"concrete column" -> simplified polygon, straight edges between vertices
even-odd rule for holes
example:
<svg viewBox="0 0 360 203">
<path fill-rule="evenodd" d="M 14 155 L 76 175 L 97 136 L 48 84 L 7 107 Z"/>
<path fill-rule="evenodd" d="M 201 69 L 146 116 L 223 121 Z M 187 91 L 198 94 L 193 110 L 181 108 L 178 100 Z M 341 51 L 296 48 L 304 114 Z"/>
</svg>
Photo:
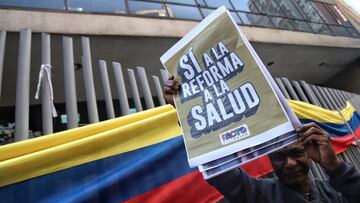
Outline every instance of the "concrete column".
<svg viewBox="0 0 360 203">
<path fill-rule="evenodd" d="M 331 110 L 336 110 L 336 108 L 332 102 L 330 100 L 328 96 L 325 92 L 323 87 L 321 87 L 317 86 L 318 89 L 320 94 Z"/>
<path fill-rule="evenodd" d="M 290 96 L 287 91 L 282 81 L 280 80 L 282 79 L 276 78 L 275 77 L 275 81 L 281 91 L 286 99 L 290 99 Z"/>
<path fill-rule="evenodd" d="M 51 77 L 47 78 L 48 76 L 45 72 L 41 82 L 41 91 L 42 113 L 42 134 L 45 135 L 53 133 L 53 125 L 52 106 L 52 102 L 50 93 L 50 89 L 48 80 L 51 80 Z M 41 51 L 42 55 L 41 62 L 42 60 L 42 64 L 47 64 L 51 65 L 51 48 L 50 35 L 45 33 L 42 33 L 41 38 L 42 36 L 42 47 Z"/>
<path fill-rule="evenodd" d="M 314 93 L 311 89 L 309 85 L 310 84 L 308 84 L 304 81 L 300 81 L 300 85 L 303 87 L 304 91 L 308 97 L 310 101 L 310 103 L 316 105 L 321 106 L 321 105 Z"/>
<path fill-rule="evenodd" d="M 330 89 L 323 87 L 325 88 L 322 88 L 325 94 L 328 98 L 330 102 L 335 110 L 339 110 L 340 109 L 340 105 L 336 102 L 334 97 L 331 94 L 329 90 Z"/>
<path fill-rule="evenodd" d="M 121 64 L 117 62 L 114 62 L 112 63 L 114 75 L 117 88 L 117 92 L 118 94 L 121 112 L 121 115 L 128 115 L 129 113 L 129 107 L 128 98 L 125 86 L 123 75 L 122 71 Z"/>
<path fill-rule="evenodd" d="M 0 31 L 0 102 L 1 100 L 1 95 L 2 79 L 3 67 L 5 51 L 6 37 L 6 32 L 4 31 Z"/>
<path fill-rule="evenodd" d="M 310 85 L 311 89 L 313 90 L 314 94 L 317 98 L 320 104 L 321 104 L 320 106 L 324 108 L 330 109 L 330 108 L 325 101 L 319 91 L 317 87 L 318 86 L 312 85 Z"/>
<path fill-rule="evenodd" d="M 147 109 L 150 109 L 155 107 L 154 105 L 152 96 L 151 91 L 149 86 L 148 81 L 145 70 L 143 67 L 139 67 L 138 65 L 137 70 L 137 72 L 140 82 L 141 89 L 145 100 L 145 102 Z"/>
<path fill-rule="evenodd" d="M 165 84 L 168 79 L 169 76 L 167 71 L 164 69 L 160 69 L 160 71 L 161 77 L 164 83 Z"/>
<path fill-rule="evenodd" d="M 155 84 L 155 87 L 157 94 L 160 106 L 165 105 L 166 103 L 163 97 L 163 93 L 159 78 L 160 77 L 154 76 L 152 76 L 154 84 Z"/>
<path fill-rule="evenodd" d="M 296 100 L 300 100 L 293 88 L 290 82 L 287 78 L 281 78 L 282 81 L 284 85 L 288 91 L 288 93 L 292 99 Z"/>
<path fill-rule="evenodd" d="M 301 87 L 297 81 L 291 81 L 291 82 L 298 94 L 298 95 L 302 101 L 309 103 L 309 101 Z"/>
<path fill-rule="evenodd" d="M 143 111 L 142 110 L 142 106 L 141 101 L 140 99 L 137 85 L 134 72 L 132 69 L 127 69 L 131 89 L 134 103 L 137 110 L 137 112 Z"/>
<path fill-rule="evenodd" d="M 73 42 L 72 38 L 68 37 L 63 37 L 63 46 L 64 68 L 64 76 L 65 98 L 66 107 L 67 119 L 67 128 L 69 129 L 78 127 L 78 118 L 77 99 L 76 95 L 75 74 L 74 68 L 73 47 Z"/>
<path fill-rule="evenodd" d="M 341 98 L 336 94 L 335 90 L 331 88 L 327 88 L 327 89 L 329 93 L 333 99 L 334 101 L 337 105 L 340 111 L 344 106 L 345 105 L 341 102 Z"/>
<path fill-rule="evenodd" d="M 96 100 L 96 96 L 94 86 L 93 74 L 92 69 L 91 55 L 89 38 L 87 37 L 81 37 L 82 50 L 83 58 L 83 74 L 85 86 L 85 90 L 87 102 L 87 106 L 89 121 L 90 123 L 94 123 L 99 122 L 98 112 Z"/>
<path fill-rule="evenodd" d="M 108 75 L 106 62 L 103 60 L 99 60 L 99 64 L 100 68 L 101 78 L 103 89 L 105 102 L 107 114 L 108 119 L 116 118 L 115 117 L 115 115 L 113 105 L 112 97 L 109 80 Z"/>
<path fill-rule="evenodd" d="M 20 30 L 19 54 L 18 57 L 17 78 L 16 95 L 15 118 L 15 141 L 19 141 L 24 140 L 29 138 L 29 133 L 28 135 L 29 127 L 29 98 L 30 76 L 30 71 L 31 49 L 31 38 L 32 34 L 30 29 L 25 28 Z"/>
</svg>

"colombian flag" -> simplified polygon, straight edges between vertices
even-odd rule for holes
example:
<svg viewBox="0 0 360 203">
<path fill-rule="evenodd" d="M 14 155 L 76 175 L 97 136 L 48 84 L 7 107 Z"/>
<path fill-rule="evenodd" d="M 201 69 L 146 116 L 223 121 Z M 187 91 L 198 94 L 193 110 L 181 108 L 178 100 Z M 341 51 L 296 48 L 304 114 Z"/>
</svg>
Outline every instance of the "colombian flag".
<svg viewBox="0 0 360 203">
<path fill-rule="evenodd" d="M 142 112 L 41 137 L 0 147 L 0 202 L 125 202 L 129 203 L 142 202 L 216 202 L 221 199 L 222 195 L 204 181 L 200 173 L 195 169 L 189 168 L 180 129 L 178 125 L 176 112 L 171 106 L 167 105 Z M 289 101 L 293 109 L 303 123 L 314 121 L 331 134 L 335 148 L 339 154 L 343 151 L 355 140 L 347 126 L 351 126 L 358 136 L 360 127 L 359 116 L 350 104 L 340 112 L 331 111 L 298 101 Z M 272 171 L 269 159 L 265 156 L 243 166 L 249 174 L 255 177 L 259 177 Z"/>
<path fill-rule="evenodd" d="M 346 103 L 346 107 L 340 111 L 335 111 L 324 109 L 320 107 L 303 102 L 297 101 L 289 101 L 290 104 L 297 116 L 303 124 L 311 122 L 314 122 L 327 132 L 331 137 L 332 142 L 335 150 L 337 154 L 346 151 L 348 146 L 352 144 L 355 140 L 355 136 L 360 139 L 360 117 L 353 106 L 348 102 Z"/>
</svg>

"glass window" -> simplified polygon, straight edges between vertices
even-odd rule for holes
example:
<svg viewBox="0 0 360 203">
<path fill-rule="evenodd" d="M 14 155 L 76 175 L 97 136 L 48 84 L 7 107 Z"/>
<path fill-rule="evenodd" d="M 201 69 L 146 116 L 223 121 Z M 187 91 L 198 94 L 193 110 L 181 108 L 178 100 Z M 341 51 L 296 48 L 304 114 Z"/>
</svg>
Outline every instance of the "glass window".
<svg viewBox="0 0 360 203">
<path fill-rule="evenodd" d="M 326 22 L 326 23 L 333 24 L 338 24 L 338 23 L 330 12 L 324 7 L 322 3 L 316 2 L 312 2 L 313 6 L 317 9 L 319 13 Z"/>
<path fill-rule="evenodd" d="M 313 23 L 309 23 L 311 27 L 315 33 L 329 34 L 333 34 L 326 24 Z"/>
<path fill-rule="evenodd" d="M 206 4 L 204 0 L 196 0 L 197 4 L 201 6 L 206 6 Z"/>
<path fill-rule="evenodd" d="M 254 2 L 256 6 L 262 14 L 263 13 L 270 14 L 272 15 L 285 16 L 285 15 L 281 10 L 280 8 L 275 1 L 271 0 L 255 0 Z"/>
<path fill-rule="evenodd" d="M 345 27 L 341 26 L 330 25 L 330 27 L 335 34 L 341 36 L 351 36 L 351 34 L 347 31 Z"/>
<path fill-rule="evenodd" d="M 267 16 L 263 15 L 252 14 L 250 13 L 244 13 L 240 12 L 238 13 L 240 17 L 244 24 L 250 25 L 254 25 L 268 27 L 273 27 L 273 26 L 270 20 Z"/>
<path fill-rule="evenodd" d="M 181 19 L 200 20 L 202 19 L 202 17 L 198 8 L 199 7 L 184 6 L 169 4 L 167 4 L 168 10 L 170 17 L 180 18 Z"/>
<path fill-rule="evenodd" d="M 313 22 L 320 22 L 322 23 L 323 21 L 321 17 L 317 12 L 312 5 L 310 1 L 306 0 L 293 0 L 296 4 L 298 7 L 303 13 L 307 18 L 309 20 Z"/>
<path fill-rule="evenodd" d="M 237 24 L 242 24 L 242 22 L 238 16 L 235 12 L 230 12 L 233 18 Z M 209 15 L 209 14 L 215 10 L 216 9 L 206 9 L 202 8 L 201 10 L 203 13 L 205 17 Z"/>
<path fill-rule="evenodd" d="M 302 15 L 292 2 L 289 0 L 284 1 L 282 0 L 276 0 L 276 1 L 279 5 L 286 16 L 293 18 L 302 19 L 304 19 L 303 15 Z"/>
<path fill-rule="evenodd" d="M 349 21 L 342 13 L 338 8 L 336 5 L 324 4 L 325 8 L 326 6 L 330 12 L 334 15 L 337 22 L 337 23 L 345 26 L 349 26 L 352 27 L 352 25 Z"/>
<path fill-rule="evenodd" d="M 128 1 L 129 8 L 129 12 L 132 14 L 138 15 L 151 16 L 164 17 L 168 16 L 166 9 L 163 3 L 144 2 L 136 1 Z"/>
<path fill-rule="evenodd" d="M 198 4 L 194 1 L 196 0 L 166 0 L 166 2 L 171 3 L 188 4 L 191 5 L 196 5 Z"/>
<path fill-rule="evenodd" d="M 103 12 L 122 13 L 126 13 L 126 9 L 124 0 L 74 0 L 68 0 L 68 10 L 79 11 L 94 11 Z"/>
<path fill-rule="evenodd" d="M 64 0 L 25 0 L 27 1 L 21 0 L 0 0 L 0 5 L 3 6 L 12 6 L 30 8 L 38 8 L 57 9 L 65 9 Z"/>
<path fill-rule="evenodd" d="M 228 0 L 206 0 L 207 6 L 217 8 L 224 5 L 227 9 L 233 9 L 233 8 Z"/>
<path fill-rule="evenodd" d="M 347 28 L 347 29 L 353 37 L 360 37 L 360 36 L 359 32 L 355 29 L 353 28 Z"/>
<path fill-rule="evenodd" d="M 295 30 L 295 26 L 294 28 L 295 22 L 293 20 L 285 18 L 275 17 L 271 17 L 271 19 L 274 24 L 276 28 L 287 29 L 291 30 Z"/>
<path fill-rule="evenodd" d="M 295 26 L 294 24 L 295 30 L 305 31 L 308 32 L 312 32 L 311 28 L 310 27 L 307 22 L 304 21 L 294 20 Z"/>
<path fill-rule="evenodd" d="M 258 13 L 258 12 L 254 4 L 253 4 L 252 0 L 231 0 L 231 2 L 234 6 L 236 10 L 249 12 Z"/>
</svg>

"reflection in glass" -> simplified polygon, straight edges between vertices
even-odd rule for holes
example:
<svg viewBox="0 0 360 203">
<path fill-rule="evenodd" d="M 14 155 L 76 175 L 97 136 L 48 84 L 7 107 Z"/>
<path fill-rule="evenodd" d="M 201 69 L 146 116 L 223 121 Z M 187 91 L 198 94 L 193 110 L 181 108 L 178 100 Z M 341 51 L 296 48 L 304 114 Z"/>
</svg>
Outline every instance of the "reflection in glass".
<svg viewBox="0 0 360 203">
<path fill-rule="evenodd" d="M 69 10 L 78 11 L 94 11 L 103 12 L 122 13 L 126 13 L 126 9 L 124 0 L 115 0 L 117 1 L 111 0 L 68 0 L 68 8 Z"/>
<path fill-rule="evenodd" d="M 196 0 L 197 4 L 200 6 L 206 6 L 205 0 Z"/>
<path fill-rule="evenodd" d="M 197 5 L 195 1 L 196 0 L 166 0 L 166 2 L 171 3 L 175 3 L 186 4 L 193 5 Z"/>
<path fill-rule="evenodd" d="M 244 24 L 253 25 L 255 25 L 267 27 L 273 27 L 272 23 L 271 23 L 269 18 L 267 16 L 263 15 L 259 15 L 247 13 L 238 12 L 240 13 L 238 13 L 240 17 Z"/>
<path fill-rule="evenodd" d="M 352 27 L 352 25 L 349 21 L 342 13 L 338 8 L 336 5 L 324 4 L 325 8 L 326 6 L 330 12 L 335 16 L 336 20 L 338 23 L 339 24 L 346 26 L 348 26 Z"/>
<path fill-rule="evenodd" d="M 281 16 L 285 16 L 285 15 L 281 10 L 277 3 L 272 0 L 258 0 L 254 1 L 255 4 L 256 5 L 260 12 L 273 15 Z"/>
<path fill-rule="evenodd" d="M 235 12 L 230 12 L 233 18 L 237 24 L 242 24 L 242 22 L 238 16 Z M 201 10 L 205 17 L 207 17 L 210 13 L 214 11 L 216 9 L 201 9 Z"/>
<path fill-rule="evenodd" d="M 285 14 L 288 17 L 300 19 L 304 19 L 304 18 L 297 8 L 295 6 L 291 1 L 292 0 L 276 0 L 276 1 L 281 8 L 282 10 Z"/>
<path fill-rule="evenodd" d="M 277 17 L 271 17 L 271 19 L 274 24 L 276 28 L 287 29 L 292 30 L 296 30 L 295 26 L 296 26 L 294 21 L 290 19 Z"/>
<path fill-rule="evenodd" d="M 309 23 L 311 27 L 315 33 L 330 34 L 332 34 L 332 30 L 331 32 L 326 24 L 313 23 Z"/>
<path fill-rule="evenodd" d="M 354 28 L 347 28 L 347 29 L 351 34 L 353 37 L 360 37 L 359 31 L 358 33 Z"/>
<path fill-rule="evenodd" d="M 236 10 L 249 12 L 258 13 L 258 12 L 255 6 L 252 1 L 253 0 L 231 0 L 231 2 L 234 6 Z"/>
<path fill-rule="evenodd" d="M 196 7 L 184 6 L 169 4 L 167 4 L 168 10 L 170 17 L 180 18 L 181 19 L 200 20 L 202 19 L 202 17 L 198 8 Z"/>
<path fill-rule="evenodd" d="M 312 31 L 310 27 L 307 22 L 304 21 L 294 20 L 295 24 L 295 29 L 297 30 L 309 32 L 313 32 Z"/>
<path fill-rule="evenodd" d="M 338 24 L 338 23 L 330 12 L 324 7 L 322 3 L 316 2 L 312 2 L 313 6 L 317 9 L 319 13 L 325 21 L 326 23 L 333 24 Z"/>
<path fill-rule="evenodd" d="M 351 36 L 351 34 L 347 31 L 345 27 L 339 26 L 330 25 L 330 27 L 332 30 L 336 35 L 345 36 Z"/>
<path fill-rule="evenodd" d="M 294 1 L 307 18 L 308 19 L 311 21 L 316 22 L 323 22 L 323 21 L 317 12 L 312 5 L 310 1 L 306 0 L 294 0 Z"/>
<path fill-rule="evenodd" d="M 0 5 L 3 6 L 14 6 L 19 7 L 34 8 L 38 8 L 57 9 L 65 9 L 64 0 L 25 0 L 27 1 L 21 0 L 0 0 Z"/>
<path fill-rule="evenodd" d="M 129 7 L 129 12 L 132 14 L 148 16 L 163 17 L 169 16 L 168 15 L 166 9 L 163 3 L 142 2 L 138 1 L 128 1 Z"/>
<path fill-rule="evenodd" d="M 218 8 L 219 7 L 224 5 L 227 9 L 233 9 L 233 8 L 228 0 L 206 0 L 207 5 L 210 7 Z"/>
</svg>

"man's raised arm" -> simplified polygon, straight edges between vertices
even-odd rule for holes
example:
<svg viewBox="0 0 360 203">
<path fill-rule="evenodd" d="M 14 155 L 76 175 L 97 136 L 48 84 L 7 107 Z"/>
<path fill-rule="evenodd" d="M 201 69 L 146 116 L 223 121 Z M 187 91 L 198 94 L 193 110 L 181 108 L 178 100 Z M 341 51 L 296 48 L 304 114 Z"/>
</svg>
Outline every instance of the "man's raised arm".
<svg viewBox="0 0 360 203">
<path fill-rule="evenodd" d="M 307 150 L 308 156 L 314 161 L 320 164 L 325 170 L 329 176 L 329 180 L 330 184 L 333 188 L 339 192 L 346 198 L 348 202 L 356 203 L 360 202 L 360 174 L 358 170 L 353 166 L 349 164 L 343 162 L 338 159 L 332 146 L 330 138 L 328 134 L 314 123 L 309 123 L 297 129 L 301 136 L 300 140 L 303 144 Z"/>
</svg>

